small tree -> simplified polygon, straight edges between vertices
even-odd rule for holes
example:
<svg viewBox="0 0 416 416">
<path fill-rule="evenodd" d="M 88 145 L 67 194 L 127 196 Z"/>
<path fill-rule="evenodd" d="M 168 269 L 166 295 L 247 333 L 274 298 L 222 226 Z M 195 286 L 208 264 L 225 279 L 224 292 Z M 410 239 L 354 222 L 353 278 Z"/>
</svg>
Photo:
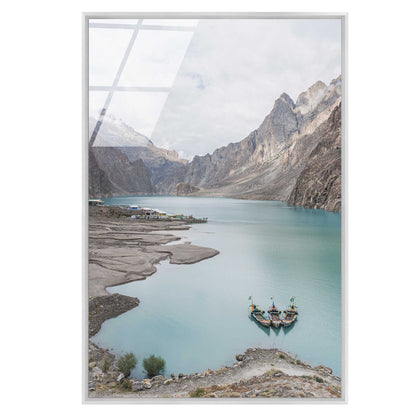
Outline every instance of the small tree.
<svg viewBox="0 0 416 416">
<path fill-rule="evenodd" d="M 163 358 L 154 356 L 154 354 L 143 360 L 143 366 L 147 373 L 148 377 L 153 377 L 157 375 L 165 369 L 165 361 Z"/>
<path fill-rule="evenodd" d="M 103 369 L 104 373 L 107 373 L 110 368 L 111 364 L 111 362 L 110 361 L 106 359 L 103 364 Z"/>
<path fill-rule="evenodd" d="M 197 389 L 190 392 L 190 397 L 195 398 L 203 397 L 206 393 L 206 391 L 202 388 L 198 387 Z"/>
<path fill-rule="evenodd" d="M 120 358 L 117 363 L 117 366 L 119 370 L 123 373 L 125 377 L 129 377 L 131 370 L 135 367 L 137 363 L 137 359 L 133 353 L 127 353 L 120 357 Z"/>
</svg>

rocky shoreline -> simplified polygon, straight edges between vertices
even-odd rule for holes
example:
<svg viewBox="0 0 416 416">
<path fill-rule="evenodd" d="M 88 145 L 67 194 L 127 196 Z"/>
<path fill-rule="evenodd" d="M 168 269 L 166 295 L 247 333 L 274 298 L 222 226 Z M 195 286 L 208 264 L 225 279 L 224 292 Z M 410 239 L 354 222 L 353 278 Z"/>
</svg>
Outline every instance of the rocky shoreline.
<svg viewBox="0 0 416 416">
<path fill-rule="evenodd" d="M 167 376 L 159 375 L 150 379 L 128 379 L 117 370 L 117 357 L 106 349 L 98 346 L 89 340 L 88 365 L 88 398 L 182 398 L 191 397 L 214 398 L 252 398 L 256 397 L 285 398 L 341 398 L 341 378 L 332 375 L 332 370 L 324 366 L 312 367 L 288 353 L 275 349 L 250 348 L 243 354 L 236 354 L 236 363 L 214 371 L 209 369 L 201 373 L 186 375 L 182 374 Z M 90 207 L 89 228 L 89 338 L 98 333 L 104 321 L 117 316 L 139 305 L 139 299 L 119 294 L 110 294 L 106 291 L 107 287 L 144 279 L 157 271 L 154 264 L 166 259 L 175 264 L 187 264 L 197 262 L 219 254 L 218 250 L 186 244 L 168 244 L 180 238 L 162 231 L 189 229 L 189 225 L 181 222 L 131 220 L 125 210 L 114 207 Z"/>
<path fill-rule="evenodd" d="M 317 398 L 340 399 L 342 386 L 340 377 L 333 375 L 331 369 L 322 365 L 313 367 L 290 354 L 277 349 L 250 348 L 243 354 L 236 354 L 236 362 L 229 366 L 216 370 L 208 369 L 201 373 L 185 375 L 181 373 L 177 375 L 172 374 L 168 377 L 161 375 L 156 376 L 151 379 L 140 379 L 134 378 L 125 380 L 124 375 L 117 371 L 114 355 L 91 343 L 89 353 L 89 398 L 128 398 L 132 399 L 155 398 L 189 398 L 193 397 L 208 398 Z M 106 372 L 102 369 L 107 360 Z"/>
</svg>

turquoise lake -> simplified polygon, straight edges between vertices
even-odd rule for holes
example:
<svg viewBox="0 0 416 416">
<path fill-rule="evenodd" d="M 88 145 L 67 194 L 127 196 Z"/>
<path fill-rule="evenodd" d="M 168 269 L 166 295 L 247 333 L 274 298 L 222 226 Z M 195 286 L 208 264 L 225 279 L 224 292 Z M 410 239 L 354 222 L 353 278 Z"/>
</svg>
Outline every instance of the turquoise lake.
<svg viewBox="0 0 416 416">
<path fill-rule="evenodd" d="M 171 231 L 176 235 L 182 237 L 182 241 L 217 249 L 221 253 L 213 258 L 191 265 L 171 265 L 166 261 L 157 266 L 158 272 L 144 280 L 110 288 L 109 292 L 139 297 L 140 306 L 106 322 L 92 340 L 116 353 L 134 352 L 140 362 L 131 375 L 142 378 L 145 374 L 141 364 L 143 358 L 151 354 L 162 356 L 166 362 L 165 374 L 192 373 L 219 368 L 235 361 L 235 355 L 251 347 L 278 348 L 297 355 L 299 359 L 314 366 L 322 364 L 332 368 L 335 374 L 341 375 L 342 349 L 341 258 L 341 214 L 295 207 L 277 201 L 252 201 L 217 198 L 149 196 L 105 198 L 105 204 L 119 205 L 132 204 L 160 209 L 172 214 L 192 214 L 196 217 L 208 217 L 208 224 L 194 224 L 189 231 Z M 291 328 L 266 329 L 259 326 L 248 317 L 249 295 L 263 309 L 268 309 L 272 296 L 278 308 L 284 309 L 293 295 L 299 311 L 299 318 Z"/>
</svg>

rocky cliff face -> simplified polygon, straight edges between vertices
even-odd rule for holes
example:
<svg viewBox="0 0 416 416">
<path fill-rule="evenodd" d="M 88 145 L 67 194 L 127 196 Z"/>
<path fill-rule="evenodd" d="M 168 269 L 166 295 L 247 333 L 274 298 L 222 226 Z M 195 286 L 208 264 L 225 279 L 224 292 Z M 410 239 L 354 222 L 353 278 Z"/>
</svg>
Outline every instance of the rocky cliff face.
<svg viewBox="0 0 416 416">
<path fill-rule="evenodd" d="M 106 175 L 109 181 L 113 195 L 121 195 L 150 194 L 154 193 L 154 188 L 150 177 L 150 173 L 143 161 L 139 159 L 132 161 L 119 149 L 110 147 L 99 147 L 93 146 L 92 151 L 98 166 Z M 95 177 L 90 175 L 89 181 L 95 181 Z"/>
<path fill-rule="evenodd" d="M 146 146 L 133 146 L 117 147 L 117 148 L 126 155 L 131 162 L 141 159 L 149 170 L 156 193 L 170 194 L 174 192 L 175 186 L 180 180 L 183 171 L 188 162 L 183 159 L 179 159 L 178 152 L 156 147 L 151 143 Z"/>
<path fill-rule="evenodd" d="M 94 153 L 90 147 L 88 152 L 89 160 L 88 164 L 89 170 L 89 178 L 88 182 L 89 188 L 89 198 L 112 197 L 112 189 L 111 184 L 108 178 L 106 173 L 100 168 L 95 157 Z"/>
<path fill-rule="evenodd" d="M 306 164 L 299 176 L 288 200 L 290 204 L 312 208 L 316 208 L 339 212 L 341 209 L 341 105 L 338 105 L 331 114 L 330 118 L 322 126 L 317 133 L 319 133 L 320 140 L 310 154 Z"/>
<path fill-rule="evenodd" d="M 191 186 L 190 184 L 181 182 L 182 183 L 178 183 L 175 188 L 175 195 L 178 196 L 184 196 L 195 193 L 195 192 L 199 191 L 199 188 Z"/>
</svg>

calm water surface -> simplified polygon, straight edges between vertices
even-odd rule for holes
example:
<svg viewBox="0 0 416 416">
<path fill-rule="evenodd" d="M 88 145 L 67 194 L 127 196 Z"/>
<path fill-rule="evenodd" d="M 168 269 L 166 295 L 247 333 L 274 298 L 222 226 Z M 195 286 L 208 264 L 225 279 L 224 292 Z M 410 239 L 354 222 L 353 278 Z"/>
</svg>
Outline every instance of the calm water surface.
<svg viewBox="0 0 416 416">
<path fill-rule="evenodd" d="M 160 355 L 167 361 L 165 374 L 200 372 L 208 368 L 217 369 L 234 361 L 236 353 L 244 352 L 248 347 L 276 347 L 298 355 L 300 359 L 314 365 L 323 364 L 332 368 L 337 375 L 341 375 L 341 217 L 338 213 L 290 207 L 283 203 L 272 201 L 249 201 L 220 198 L 154 197 L 121 197 L 105 199 L 106 204 L 133 204 L 165 210 L 169 213 L 192 214 L 197 217 L 209 217 L 209 223 L 193 225 L 190 231 L 173 231 L 185 241 L 219 250 L 220 254 L 213 258 L 191 265 L 171 265 L 166 261 L 159 265 L 157 273 L 144 280 L 112 288 L 108 291 L 140 298 L 139 307 L 104 323 L 101 331 L 92 339 L 100 345 L 111 348 L 117 353 L 134 352 L 140 362 L 132 376 L 143 377 L 142 359 L 151 354 Z M 281 310 L 287 306 L 291 297 L 295 296 L 300 315 L 295 325 L 287 329 L 264 329 L 248 318 L 249 295 L 264 309 L 269 307 L 272 295 Z"/>
</svg>

